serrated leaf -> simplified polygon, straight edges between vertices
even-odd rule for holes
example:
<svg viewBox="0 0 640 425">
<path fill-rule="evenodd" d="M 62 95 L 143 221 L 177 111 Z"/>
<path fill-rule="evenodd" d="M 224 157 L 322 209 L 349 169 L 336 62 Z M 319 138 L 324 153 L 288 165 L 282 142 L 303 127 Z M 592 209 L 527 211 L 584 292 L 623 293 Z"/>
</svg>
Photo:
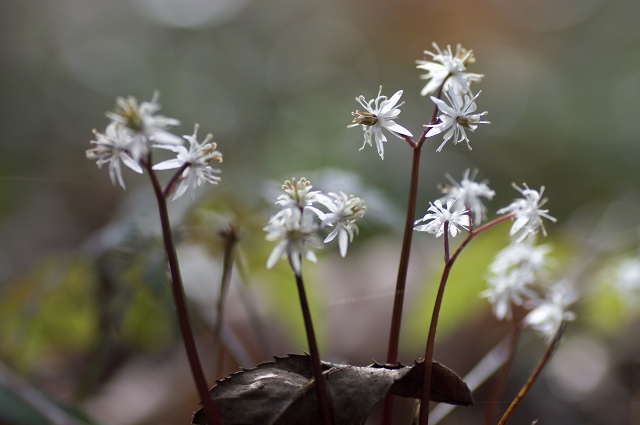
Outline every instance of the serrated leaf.
<svg viewBox="0 0 640 425">
<path fill-rule="evenodd" d="M 274 357 L 275 361 L 260 364 L 255 368 L 235 373 L 217 383 L 210 391 L 215 403 L 223 425 L 297 425 L 303 423 L 311 425 L 321 424 L 321 417 L 317 401 L 310 356 L 306 355 L 291 355 L 286 357 Z M 323 362 L 322 364 L 336 425 L 361 425 L 365 421 L 373 407 L 388 394 L 419 399 L 421 391 L 424 362 L 417 362 L 412 366 L 372 364 L 364 367 L 334 364 Z M 471 393 L 465 383 L 450 369 L 434 361 L 432 368 L 432 384 L 431 399 L 435 401 L 461 405 L 473 404 Z M 207 425 L 202 408 L 194 416 L 193 424 Z"/>
</svg>

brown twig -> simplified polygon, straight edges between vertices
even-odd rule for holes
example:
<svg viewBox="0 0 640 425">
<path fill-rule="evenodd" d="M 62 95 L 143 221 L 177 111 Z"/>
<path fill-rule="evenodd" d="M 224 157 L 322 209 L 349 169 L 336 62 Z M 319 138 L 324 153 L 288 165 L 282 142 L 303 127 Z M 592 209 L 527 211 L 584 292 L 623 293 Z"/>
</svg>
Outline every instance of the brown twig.
<svg viewBox="0 0 640 425">
<path fill-rule="evenodd" d="M 549 360 L 560 340 L 566 325 L 566 321 L 563 321 L 559 327 L 554 337 L 548 346 L 543 355 L 527 380 L 507 410 L 503 415 L 498 425 L 505 425 L 507 421 L 515 409 L 531 388 L 542 370 Z"/>
</svg>

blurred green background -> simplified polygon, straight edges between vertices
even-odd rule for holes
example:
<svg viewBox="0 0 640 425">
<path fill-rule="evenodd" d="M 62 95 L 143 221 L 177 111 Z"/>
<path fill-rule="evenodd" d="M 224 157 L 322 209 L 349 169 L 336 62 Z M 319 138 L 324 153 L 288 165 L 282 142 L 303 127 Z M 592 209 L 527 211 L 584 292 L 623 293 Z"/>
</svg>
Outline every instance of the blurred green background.
<svg viewBox="0 0 640 425">
<path fill-rule="evenodd" d="M 146 101 L 158 89 L 164 114 L 182 120 L 178 134 L 190 134 L 196 121 L 204 134 L 212 132 L 224 157 L 221 186 L 204 192 L 195 209 L 186 200 L 170 205 L 183 242 L 181 252 L 190 293 L 203 317 L 213 309 L 220 272 L 221 244 L 216 231 L 232 222 L 242 229 L 240 264 L 229 299 L 228 321 L 247 362 L 227 360 L 227 372 L 306 347 L 292 279 L 284 266 L 268 273 L 263 266 L 271 246 L 264 242 L 261 229 L 272 210 L 265 196 L 273 182 L 304 175 L 334 191 L 339 183 L 360 188 L 369 204 L 370 223 L 362 222 L 362 236 L 350 249 L 352 258 L 340 262 L 332 249 L 321 257 L 320 265 L 307 268 L 325 358 L 360 364 L 384 358 L 410 164 L 410 150 L 398 139 L 389 137 L 383 162 L 369 146 L 361 152 L 362 130 L 347 128 L 359 94 L 371 100 L 381 84 L 387 96 L 402 88 L 405 103 L 399 122 L 417 135 L 433 113 L 431 100 L 418 96 L 423 83 L 414 64 L 433 43 L 472 48 L 478 61 L 469 70 L 485 74 L 477 104 L 492 123 L 471 134 L 471 152 L 463 145 L 448 145 L 436 155 L 440 139 L 429 141 L 423 152 L 418 215 L 422 215 L 447 172 L 458 180 L 465 168 L 478 168 L 497 193 L 490 210 L 505 206 L 515 195 L 510 182 L 545 185 L 550 209 L 560 224 L 548 226 L 558 257 L 557 275 L 579 266 L 591 283 L 601 278 L 583 264 L 601 235 L 613 238 L 619 252 L 636 245 L 640 180 L 637 105 L 640 94 L 640 2 L 627 0 L 417 1 L 217 0 L 41 1 L 2 0 L 0 12 L 0 359 L 18 376 L 63 406 L 78 406 L 101 424 L 188 423 L 196 398 L 177 337 L 148 179 L 126 172 L 127 192 L 111 185 L 106 172 L 84 157 L 94 128 L 103 131 L 116 97 L 131 95 Z M 567 346 L 588 355 L 577 375 L 601 372 L 592 389 L 571 392 L 553 375 L 526 400 L 518 423 L 545 418 L 549 424 L 635 424 L 639 417 L 637 316 L 623 314 L 610 294 L 594 291 L 586 299 L 583 313 Z M 439 359 L 463 374 L 509 330 L 508 325 L 495 323 L 484 300 L 477 299 L 488 262 L 507 241 L 506 228 L 473 245 L 457 267 L 442 321 Z M 416 234 L 402 353 L 404 363 L 420 356 L 430 313 L 432 282 L 439 278 L 441 253 L 436 242 Z M 41 423 L 42 417 L 16 400 L 15 387 L 2 380 L 0 405 L 14 407 L 0 418 L 0 423 L 22 424 Z M 503 410 L 541 353 L 543 344 L 531 342 L 525 349 L 499 410 Z M 483 402 L 446 422 L 482 423 Z M 203 352 L 212 353 L 212 337 L 203 330 Z"/>
</svg>

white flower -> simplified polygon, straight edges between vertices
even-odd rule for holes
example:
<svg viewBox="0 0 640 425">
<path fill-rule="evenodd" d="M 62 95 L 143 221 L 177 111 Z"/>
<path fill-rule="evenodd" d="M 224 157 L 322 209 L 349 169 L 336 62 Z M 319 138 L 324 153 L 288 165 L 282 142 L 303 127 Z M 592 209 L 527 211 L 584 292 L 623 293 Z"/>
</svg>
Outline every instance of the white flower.
<svg viewBox="0 0 640 425">
<path fill-rule="evenodd" d="M 488 284 L 488 288 L 479 295 L 488 299 L 492 306 L 492 309 L 496 317 L 500 320 L 506 319 L 510 320 L 512 316 L 512 305 L 521 305 L 526 301 L 537 298 L 537 294 L 525 284 L 527 282 L 521 279 L 518 272 L 503 275 L 491 276 L 487 278 Z"/>
<path fill-rule="evenodd" d="M 275 203 L 284 209 L 291 208 L 308 209 L 317 215 L 320 219 L 324 219 L 324 213 L 312 205 L 317 201 L 321 191 L 311 191 L 312 187 L 311 182 L 303 177 L 299 181 L 292 177 L 291 181 L 286 180 L 282 188 L 285 192 L 285 194 L 279 195 Z"/>
<path fill-rule="evenodd" d="M 491 122 L 479 120 L 482 116 L 488 113 L 486 111 L 479 114 L 473 114 L 477 108 L 475 100 L 481 92 L 472 97 L 468 94 L 461 95 L 450 89 L 445 91 L 445 95 L 451 105 L 450 106 L 442 100 L 432 96 L 431 99 L 442 113 L 439 117 L 440 123 L 429 125 L 430 128 L 426 135 L 428 138 L 439 134 L 445 132 L 442 144 L 435 150 L 439 153 L 449 139 L 453 138 L 454 145 L 464 141 L 470 150 L 469 140 L 464 128 L 474 131 L 478 124 L 488 124 Z"/>
<path fill-rule="evenodd" d="M 538 295 L 529 286 L 546 277 L 546 270 L 548 261 L 546 255 L 551 249 L 549 245 L 533 246 L 533 240 L 530 239 L 523 243 L 512 243 L 498 253 L 489 268 L 491 275 L 487 277 L 488 288 L 479 295 L 482 297 L 487 298 L 492 305 L 493 312 L 499 320 L 511 319 L 512 315 L 511 309 L 512 305 L 521 305 L 527 301 L 537 299 Z"/>
<path fill-rule="evenodd" d="M 367 102 L 364 96 L 360 96 L 355 99 L 366 109 L 366 112 L 357 111 L 351 113 L 354 117 L 353 123 L 347 127 L 349 128 L 361 125 L 364 131 L 364 144 L 360 150 L 364 149 L 366 144 L 372 146 L 372 137 L 375 141 L 379 156 L 384 160 L 384 150 L 383 143 L 387 140 L 381 129 L 386 129 L 399 138 L 403 138 L 402 136 L 412 137 L 412 134 L 405 128 L 395 123 L 395 119 L 399 116 L 400 112 L 399 107 L 403 104 L 397 105 L 403 91 L 398 91 L 389 99 L 385 96 L 381 96 L 381 86 L 377 97 Z"/>
<path fill-rule="evenodd" d="M 326 214 L 322 222 L 322 226 L 335 226 L 334 230 L 325 238 L 324 243 L 328 243 L 338 236 L 338 242 L 340 253 L 342 257 L 346 257 L 349 242 L 353 242 L 354 234 L 358 234 L 358 226 L 354 223 L 365 215 L 366 207 L 362 199 L 352 196 L 348 196 L 342 192 L 338 194 L 334 193 L 330 193 L 319 198 L 319 202 L 326 206 L 330 212 Z"/>
<path fill-rule="evenodd" d="M 318 261 L 314 252 L 307 248 L 320 249 L 322 245 L 317 235 L 318 226 L 313 220 L 313 216 L 309 214 L 304 214 L 297 208 L 286 208 L 272 218 L 264 229 L 267 233 L 266 238 L 269 241 L 274 241 L 278 242 L 272 251 L 267 261 L 266 267 L 271 269 L 280 258 L 288 258 L 295 274 L 299 276 L 301 273 L 301 260 L 303 257 L 312 262 Z"/>
<path fill-rule="evenodd" d="M 196 190 L 205 182 L 213 184 L 217 184 L 221 178 L 216 175 L 221 171 L 213 168 L 208 164 L 212 161 L 222 162 L 222 154 L 216 150 L 217 144 L 212 142 L 213 136 L 209 133 L 201 143 L 197 141 L 198 124 L 195 124 L 193 135 L 187 135 L 183 136 L 189 143 L 189 150 L 182 146 L 163 146 L 163 148 L 177 152 L 177 157 L 173 159 L 161 162 L 153 166 L 153 170 L 163 170 L 179 168 L 184 168 L 181 175 L 181 181 L 174 195 L 173 200 L 178 198 L 188 191 L 191 199 L 194 200 Z"/>
<path fill-rule="evenodd" d="M 168 145 L 178 146 L 182 144 L 182 139 L 175 135 L 167 131 L 168 127 L 181 124 L 178 120 L 160 115 L 155 115 L 160 109 L 160 105 L 158 102 L 159 93 L 155 92 L 151 101 L 147 102 L 142 102 L 139 106 L 137 99 L 131 96 L 126 98 L 120 97 L 116 99 L 116 108 L 114 112 L 107 112 L 106 115 L 113 122 L 127 129 L 132 137 L 132 142 L 130 148 L 131 155 L 138 163 L 142 157 L 147 154 L 151 145 L 160 147 Z"/>
<path fill-rule="evenodd" d="M 575 313 L 566 310 L 577 298 L 576 294 L 569 286 L 562 282 L 560 282 L 549 289 L 544 300 L 539 300 L 532 302 L 536 307 L 525 317 L 524 324 L 530 327 L 549 339 L 552 339 L 555 335 L 563 321 L 575 320 Z"/>
<path fill-rule="evenodd" d="M 474 224 L 479 225 L 486 215 L 486 208 L 483 204 L 480 198 L 483 197 L 490 200 L 494 198 L 495 192 L 489 188 L 485 182 L 474 182 L 476 171 L 470 179 L 470 170 L 466 169 L 463 175 L 463 179 L 458 183 L 449 176 L 449 178 L 453 185 L 444 187 L 442 191 L 446 195 L 442 201 L 452 199 L 456 200 L 458 208 L 466 208 L 472 212 Z"/>
<path fill-rule="evenodd" d="M 88 159 L 95 160 L 99 168 L 105 163 L 109 163 L 109 172 L 111 180 L 114 185 L 119 184 L 124 190 L 126 188 L 122 174 L 121 166 L 120 162 L 124 163 L 129 168 L 138 173 L 142 174 L 143 170 L 138 162 L 132 158 L 129 148 L 132 142 L 130 135 L 120 126 L 114 123 L 110 123 L 106 128 L 105 135 L 94 130 L 96 140 L 90 142 L 96 146 L 86 151 L 86 156 Z"/>
<path fill-rule="evenodd" d="M 478 74 L 465 72 L 467 64 L 475 62 L 472 50 L 463 49 L 459 43 L 456 47 L 456 52 L 454 56 L 449 45 L 443 53 L 435 42 L 433 46 L 437 53 L 426 51 L 424 53 L 432 57 L 432 61 L 417 60 L 417 68 L 425 70 L 429 73 L 420 76 L 421 79 L 429 80 L 427 84 L 421 92 L 422 96 L 436 92 L 444 82 L 444 91 L 451 89 L 458 93 L 465 93 L 469 92 L 469 84 L 472 82 L 478 82 L 483 78 L 483 74 Z"/>
<path fill-rule="evenodd" d="M 497 211 L 498 214 L 515 213 L 514 222 L 510 230 L 510 234 L 516 241 L 520 242 L 524 240 L 528 235 L 537 233 L 539 228 L 546 237 L 546 231 L 543 224 L 542 217 L 554 222 L 558 221 L 554 217 L 550 216 L 547 209 L 540 209 L 540 207 L 546 203 L 547 199 L 542 197 L 544 190 L 544 185 L 538 191 L 531 189 L 524 183 L 524 189 L 519 188 L 516 184 L 512 186 L 523 195 L 523 198 L 514 200 L 511 204 Z"/>
<path fill-rule="evenodd" d="M 625 305 L 634 308 L 638 308 L 640 305 L 640 258 L 632 258 L 621 261 L 613 272 L 614 276 L 613 284 L 621 300 L 623 300 Z"/>
<path fill-rule="evenodd" d="M 427 211 L 431 211 L 431 213 L 427 213 L 424 217 L 414 222 L 414 230 L 419 231 L 425 231 L 433 234 L 437 237 L 441 236 L 445 230 L 445 223 L 448 223 L 449 231 L 452 237 L 456 236 L 459 230 L 457 226 L 467 229 L 470 223 L 469 218 L 467 214 L 467 210 L 458 210 L 450 211 L 455 201 L 451 199 L 446 201 L 446 206 L 443 206 L 441 201 L 437 200 L 431 204 Z M 430 221 L 422 225 L 418 225 L 418 223 Z"/>
<path fill-rule="evenodd" d="M 512 243 L 498 253 L 489 268 L 490 272 L 495 275 L 503 275 L 517 269 L 520 279 L 528 283 L 532 283 L 542 278 L 546 278 L 546 272 L 549 262 L 547 255 L 552 249 L 550 245 L 543 245 L 533 246 L 533 239 L 528 239 L 523 242 L 516 242 Z"/>
</svg>

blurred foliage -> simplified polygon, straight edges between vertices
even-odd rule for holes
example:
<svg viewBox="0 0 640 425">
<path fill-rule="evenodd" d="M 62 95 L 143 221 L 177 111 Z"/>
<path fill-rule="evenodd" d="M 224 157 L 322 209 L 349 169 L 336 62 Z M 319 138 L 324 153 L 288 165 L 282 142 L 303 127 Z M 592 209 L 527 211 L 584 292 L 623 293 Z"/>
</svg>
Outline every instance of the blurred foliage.
<svg viewBox="0 0 640 425">
<path fill-rule="evenodd" d="M 1 352 L 5 358 L 12 358 L 19 369 L 28 370 L 41 368 L 43 359 L 53 356 L 85 352 L 96 340 L 98 334 L 93 317 L 97 307 L 96 301 L 92 296 L 90 265 L 85 262 L 75 262 L 69 259 L 53 258 L 42 263 L 40 267 L 31 274 L 12 286 L 3 288 L 2 293 L 3 306 L 0 319 L 1 332 L 3 336 Z"/>
</svg>

